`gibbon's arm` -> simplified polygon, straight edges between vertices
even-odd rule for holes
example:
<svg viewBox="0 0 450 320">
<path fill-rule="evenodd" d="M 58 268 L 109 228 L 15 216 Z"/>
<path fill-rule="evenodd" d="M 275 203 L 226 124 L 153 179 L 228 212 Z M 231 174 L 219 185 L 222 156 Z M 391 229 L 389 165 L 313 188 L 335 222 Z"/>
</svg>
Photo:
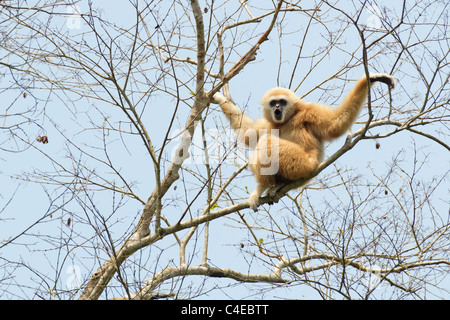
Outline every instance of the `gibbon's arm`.
<svg viewBox="0 0 450 320">
<path fill-rule="evenodd" d="M 314 106 L 314 111 L 315 119 L 311 121 L 314 128 L 315 134 L 325 140 L 332 140 L 341 136 L 348 131 L 356 119 L 367 98 L 368 92 L 367 78 L 364 75 L 356 84 L 355 86 L 345 98 L 338 108 L 334 109 L 318 105 Z M 394 80 L 392 76 L 385 74 L 370 74 L 369 79 L 371 87 L 377 81 L 387 84 L 390 88 L 394 88 Z"/>
<path fill-rule="evenodd" d="M 269 129 L 270 125 L 265 119 L 261 119 L 254 121 L 240 109 L 231 101 L 227 100 L 223 95 L 219 93 L 214 93 L 212 102 L 218 104 L 227 118 L 230 122 L 231 126 L 236 132 L 239 139 L 244 142 L 248 147 L 254 148 L 256 144 L 261 129 Z"/>
<path fill-rule="evenodd" d="M 226 99 L 223 95 L 219 93 L 215 93 L 213 96 L 213 102 L 219 105 L 227 118 L 230 122 L 232 128 L 236 130 L 241 129 L 245 131 L 253 127 L 253 121 L 250 117 L 245 114 L 232 102 Z"/>
</svg>

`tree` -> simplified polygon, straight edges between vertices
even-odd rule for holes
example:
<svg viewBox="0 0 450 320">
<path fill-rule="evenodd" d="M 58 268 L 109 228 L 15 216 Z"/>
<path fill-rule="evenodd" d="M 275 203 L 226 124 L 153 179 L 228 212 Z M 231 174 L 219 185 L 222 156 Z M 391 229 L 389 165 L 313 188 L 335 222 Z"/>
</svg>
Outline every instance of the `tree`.
<svg viewBox="0 0 450 320">
<path fill-rule="evenodd" d="M 197 2 L 130 1 L 117 8 L 81 1 L 71 2 L 1 1 L 1 94 L 5 101 L 1 113 L 2 159 L 8 163 L 2 178 L 9 183 L 1 192 L 3 202 L 0 220 L 4 232 L 0 245 L 3 275 L 0 281 L 3 296 L 26 298 L 133 299 L 278 296 L 359 299 L 449 297 L 449 217 L 448 194 L 449 56 L 448 4 L 445 0 L 390 3 L 379 1 L 217 1 Z M 266 89 L 278 85 L 288 87 L 306 99 L 332 105 L 339 103 L 356 78 L 373 71 L 391 73 L 399 83 L 389 94 L 375 86 L 368 98 L 368 104 L 346 138 L 328 145 L 325 159 L 309 184 L 301 180 L 283 188 L 274 206 L 266 196 L 258 213 L 249 212 L 246 198 L 255 184 L 246 164 L 248 150 L 239 145 L 219 109 L 209 99 L 219 90 L 256 118 L 256 104 Z"/>
</svg>

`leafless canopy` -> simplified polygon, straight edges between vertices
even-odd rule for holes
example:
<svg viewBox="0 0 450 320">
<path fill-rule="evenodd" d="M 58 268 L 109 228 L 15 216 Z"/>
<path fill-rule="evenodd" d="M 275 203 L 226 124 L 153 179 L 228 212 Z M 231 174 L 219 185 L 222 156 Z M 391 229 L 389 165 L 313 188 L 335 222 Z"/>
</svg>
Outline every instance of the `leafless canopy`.
<svg viewBox="0 0 450 320">
<path fill-rule="evenodd" d="M 0 2 L 0 152 L 2 183 L 0 191 L 0 291 L 3 298 L 84 299 L 142 299 L 274 297 L 340 299 L 405 298 L 449 298 L 449 159 L 450 39 L 448 1 L 315 0 L 305 1 L 264 0 L 196 1 L 128 0 L 114 7 L 107 1 L 12 0 Z M 368 104 L 345 139 L 328 145 L 325 158 L 308 185 L 301 180 L 284 187 L 272 206 L 267 196 L 257 214 L 249 210 L 247 199 L 255 184 L 247 166 L 248 151 L 238 143 L 217 106 L 210 103 L 211 95 L 220 91 L 255 118 L 259 116 L 258 100 L 267 89 L 276 86 L 288 87 L 305 99 L 336 106 L 356 79 L 368 72 L 391 73 L 398 85 L 388 93 L 376 87 L 369 93 Z"/>
</svg>

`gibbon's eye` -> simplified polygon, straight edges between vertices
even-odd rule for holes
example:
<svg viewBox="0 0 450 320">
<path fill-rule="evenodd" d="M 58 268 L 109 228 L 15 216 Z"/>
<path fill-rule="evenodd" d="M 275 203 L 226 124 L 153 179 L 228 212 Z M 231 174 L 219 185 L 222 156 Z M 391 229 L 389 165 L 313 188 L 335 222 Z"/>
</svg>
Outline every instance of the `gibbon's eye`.
<svg viewBox="0 0 450 320">
<path fill-rule="evenodd" d="M 271 100 L 270 102 L 270 106 L 273 107 L 278 106 L 285 107 L 287 105 L 287 101 L 285 99 L 282 99 L 278 100 Z"/>
</svg>

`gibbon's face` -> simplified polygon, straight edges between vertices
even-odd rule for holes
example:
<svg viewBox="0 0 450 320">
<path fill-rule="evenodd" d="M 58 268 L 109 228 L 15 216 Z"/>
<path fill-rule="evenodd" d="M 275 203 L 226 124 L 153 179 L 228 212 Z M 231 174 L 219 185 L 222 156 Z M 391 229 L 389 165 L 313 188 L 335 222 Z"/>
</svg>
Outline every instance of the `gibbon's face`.
<svg viewBox="0 0 450 320">
<path fill-rule="evenodd" d="M 282 124 L 288 120 L 292 115 L 294 111 L 293 105 L 300 100 L 291 90 L 284 88 L 277 87 L 269 90 L 263 97 L 261 101 L 261 105 L 263 106 L 263 112 L 266 119 L 276 124 Z"/>
<path fill-rule="evenodd" d="M 270 100 L 269 105 L 271 109 L 272 120 L 273 118 L 274 122 L 282 122 L 284 121 L 285 113 L 285 109 L 287 105 L 287 101 L 283 96 L 282 98 Z"/>
</svg>

